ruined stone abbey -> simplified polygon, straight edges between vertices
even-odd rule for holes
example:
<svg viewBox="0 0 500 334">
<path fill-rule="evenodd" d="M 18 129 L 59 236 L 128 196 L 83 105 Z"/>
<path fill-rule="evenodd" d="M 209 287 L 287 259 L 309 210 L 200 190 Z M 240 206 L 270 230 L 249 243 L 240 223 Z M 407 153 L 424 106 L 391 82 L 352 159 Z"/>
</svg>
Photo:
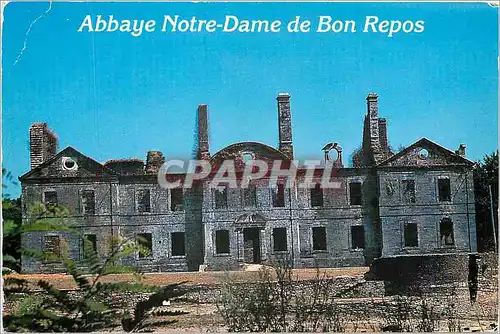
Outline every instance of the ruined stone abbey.
<svg viewBox="0 0 500 334">
<path fill-rule="evenodd" d="M 472 170 L 473 162 L 465 158 L 465 145 L 460 145 L 457 150 L 449 150 L 424 137 L 395 154 L 389 145 L 386 119 L 379 117 L 378 95 L 369 93 L 360 150 L 353 155 L 353 167 L 344 166 L 342 149 L 336 142 L 325 145 L 325 164 L 334 164 L 336 172 L 334 177 L 341 187 L 324 189 L 318 186 L 308 189 L 288 188 L 280 184 L 270 189 L 255 181 L 246 189 L 222 188 L 212 189 L 205 180 L 191 189 L 165 189 L 158 186 L 157 173 L 165 159 L 160 151 L 149 151 L 145 161 L 134 159 L 110 160 L 101 164 L 70 146 L 58 151 L 58 139 L 45 123 L 35 123 L 29 128 L 31 170 L 21 176 L 23 216 L 25 222 L 33 218 L 31 208 L 38 203 L 61 206 L 69 209 L 69 219 L 77 231 L 27 232 L 22 235 L 22 247 L 60 254 L 64 249 L 73 259 L 83 259 L 85 245 L 90 245 L 103 258 L 108 249 L 107 242 L 110 236 L 139 239 L 147 252 L 138 252 L 122 261 L 145 272 L 199 270 L 200 266 L 212 270 L 238 269 L 243 263 L 268 263 L 278 258 L 288 257 L 295 268 L 310 267 L 365 266 L 380 258 L 398 258 L 418 255 L 467 254 L 476 252 L 476 229 Z M 242 165 L 249 159 L 291 161 L 294 157 L 290 95 L 280 93 L 277 98 L 278 134 L 279 143 L 277 147 L 250 141 L 231 144 L 217 152 L 210 152 L 208 109 L 207 105 L 199 105 L 197 113 L 197 158 L 216 165 L 229 158 Z M 56 261 L 39 261 L 24 256 L 22 263 L 22 272 L 57 272 L 63 267 Z M 170 176 L 181 180 L 186 175 L 178 173 Z M 299 166 L 298 177 L 304 174 Z"/>
</svg>

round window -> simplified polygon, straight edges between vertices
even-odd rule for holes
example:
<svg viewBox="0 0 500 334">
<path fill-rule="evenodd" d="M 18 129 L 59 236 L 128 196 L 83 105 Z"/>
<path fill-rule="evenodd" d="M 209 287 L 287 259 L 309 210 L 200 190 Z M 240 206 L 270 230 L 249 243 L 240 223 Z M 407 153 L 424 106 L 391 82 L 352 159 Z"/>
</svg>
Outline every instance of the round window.
<svg viewBox="0 0 500 334">
<path fill-rule="evenodd" d="M 339 158 L 339 151 L 338 153 L 337 149 L 333 149 L 328 152 L 328 157 L 329 155 L 330 160 L 335 161 L 337 161 Z"/>
<path fill-rule="evenodd" d="M 425 149 L 421 149 L 418 154 L 421 159 L 427 159 L 429 156 L 429 152 L 428 150 L 424 148 Z"/>
<path fill-rule="evenodd" d="M 242 160 L 245 162 L 249 161 L 254 159 L 254 157 L 252 153 L 246 152 L 242 154 Z"/>
<path fill-rule="evenodd" d="M 64 159 L 63 157 L 63 168 L 67 170 L 73 170 L 77 168 L 77 166 L 76 161 L 69 157 L 65 157 Z"/>
</svg>

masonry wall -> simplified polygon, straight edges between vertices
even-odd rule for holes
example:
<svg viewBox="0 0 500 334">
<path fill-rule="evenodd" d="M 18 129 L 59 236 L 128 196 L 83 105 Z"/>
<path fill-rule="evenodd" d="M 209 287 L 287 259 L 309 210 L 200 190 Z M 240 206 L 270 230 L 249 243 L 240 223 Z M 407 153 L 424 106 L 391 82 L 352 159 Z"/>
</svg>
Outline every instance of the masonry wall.
<svg viewBox="0 0 500 334">
<path fill-rule="evenodd" d="M 242 190 L 228 188 L 227 201 L 227 208 L 215 208 L 214 190 L 209 183 L 205 184 L 203 191 L 203 224 L 205 240 L 205 250 L 204 263 L 214 270 L 219 269 L 235 269 L 244 261 L 243 244 L 243 228 L 260 228 L 260 252 L 262 262 L 271 261 L 276 257 L 286 255 L 282 253 L 273 252 L 273 245 L 272 232 L 274 228 L 282 227 L 286 228 L 288 250 L 285 254 L 297 254 L 297 242 L 293 240 L 297 229 L 296 224 L 290 220 L 290 189 L 285 189 L 285 207 L 274 208 L 272 204 L 271 189 L 265 186 L 264 182 L 256 183 L 256 206 L 244 207 Z M 229 230 L 230 243 L 230 254 L 216 254 L 215 235 L 217 230 Z M 254 222 L 237 222 L 240 217 L 256 217 Z M 266 221 L 259 221 L 261 216 Z"/>
<path fill-rule="evenodd" d="M 260 230 L 260 249 L 262 262 L 272 261 L 286 256 L 292 259 L 295 267 L 311 267 L 362 266 L 372 260 L 378 250 L 378 235 L 374 222 L 373 197 L 377 193 L 363 169 L 354 170 L 346 169 L 338 173 L 345 174 L 334 179 L 341 184 L 338 189 L 323 189 L 323 207 L 311 207 L 311 190 L 299 188 L 285 189 L 285 207 L 273 207 L 271 191 L 267 184 L 267 179 L 257 184 L 257 204 L 253 207 L 244 207 L 241 189 L 228 189 L 227 202 L 229 207 L 216 209 L 214 191 L 207 182 L 204 188 L 203 221 L 205 240 L 204 262 L 214 270 L 237 268 L 244 260 L 243 229 L 254 227 Z M 215 234 L 217 230 L 228 230 L 230 238 L 230 254 L 216 254 Z M 286 228 L 287 244 L 287 252 L 273 252 L 273 228 Z M 314 250 L 312 231 L 314 227 L 325 227 L 327 250 Z M 363 185 L 362 192 L 363 196 L 362 205 L 352 205 L 350 201 L 349 182 L 359 182 Z M 365 234 L 365 248 L 354 248 L 352 243 L 351 226 L 363 226 Z M 264 221 L 239 223 L 239 218 L 253 215 Z"/>
<path fill-rule="evenodd" d="M 422 253 L 439 253 L 476 252 L 476 237 L 474 211 L 474 201 L 472 172 L 451 168 L 441 168 L 432 170 L 426 169 L 388 169 L 378 171 L 380 182 L 380 214 L 383 236 L 382 256 L 387 256 Z M 449 218 L 453 223 L 454 240 L 455 244 L 451 246 L 441 244 L 439 224 L 443 218 Z M 404 236 L 404 225 L 408 223 L 416 223 L 418 227 L 418 247 L 405 247 Z M 439 202 L 438 195 L 438 187 L 437 183 L 439 178 L 446 178 L 450 179 L 451 195 L 451 202 Z M 415 203 L 406 203 L 402 194 L 402 180 L 415 180 Z"/>
<path fill-rule="evenodd" d="M 475 252 L 475 238 L 474 203 L 471 172 L 450 168 L 429 170 L 388 168 L 379 170 L 376 175 L 366 169 L 342 169 L 337 179 L 341 186 L 337 189 L 323 189 L 323 207 L 311 207 L 311 190 L 296 188 L 285 191 L 285 207 L 273 207 L 271 193 L 265 181 L 257 186 L 257 206 L 244 208 L 241 189 L 229 189 L 226 209 L 216 209 L 213 191 L 206 183 L 202 189 L 185 192 L 183 211 L 171 211 L 170 190 L 160 188 L 153 178 L 123 178 L 119 181 L 99 182 L 81 179 L 77 182 L 28 183 L 23 185 L 23 206 L 28 208 L 30 203 L 43 202 L 44 191 L 57 191 L 60 205 L 71 207 L 71 220 L 81 236 L 76 236 L 60 233 L 68 243 L 69 254 L 76 259 L 82 259 L 81 234 L 96 234 L 99 255 L 104 256 L 107 250 L 106 242 L 110 235 L 134 239 L 138 233 L 152 233 L 152 255 L 143 259 L 136 254 L 124 260 L 124 264 L 131 265 L 142 271 L 176 271 L 197 270 L 200 264 L 207 264 L 213 269 L 234 269 L 244 262 L 243 229 L 249 227 L 259 227 L 261 262 L 269 262 L 285 256 L 293 259 L 294 267 L 315 267 L 362 266 L 370 263 L 378 256 L 467 252 Z M 451 218 L 454 228 L 454 246 L 442 247 L 439 242 L 439 222 L 444 217 Z M 80 195 L 82 190 L 95 190 L 96 215 L 86 216 L 81 213 Z M 215 254 L 215 230 L 229 230 L 230 242 L 230 254 Z M 437 178 L 450 178 L 452 202 L 442 203 L 437 201 Z M 58 271 L 56 264 L 44 264 L 29 258 L 23 258 L 23 272 Z M 418 223 L 418 247 L 404 247 L 404 227 L 406 223 Z M 401 179 L 415 179 L 416 203 L 403 202 L 401 192 Z M 171 236 L 172 232 L 185 232 L 186 255 L 172 256 Z M 313 251 L 311 230 L 315 227 L 325 227 L 327 250 Z M 273 251 L 273 228 L 286 228 L 287 252 Z M 362 182 L 363 205 L 350 205 L 349 182 Z M 149 189 L 151 210 L 143 213 L 137 211 L 137 193 L 144 189 Z M 42 233 L 25 233 L 22 237 L 23 247 L 42 248 Z M 352 226 L 364 226 L 365 248 L 354 249 L 352 243 Z M 262 217 L 263 221 L 236 223 L 242 215 Z M 390 184 L 393 189 L 391 194 L 387 190 Z"/>
<path fill-rule="evenodd" d="M 385 281 L 385 291 L 387 295 L 400 294 L 414 294 L 418 295 L 428 291 L 436 287 L 445 287 L 455 283 L 462 283 L 465 287 L 469 277 L 469 259 L 470 255 L 462 253 L 430 254 L 429 255 L 417 254 L 413 256 L 397 257 L 385 257 L 375 260 L 370 269 L 370 273 L 366 275 L 371 278 Z"/>
<path fill-rule="evenodd" d="M 125 264 L 131 265 L 143 271 L 178 271 L 197 270 L 202 261 L 202 246 L 201 227 L 199 219 L 200 209 L 196 206 L 199 201 L 193 191 L 184 192 L 183 211 L 171 211 L 171 191 L 160 187 L 156 182 L 143 182 L 135 181 L 120 184 L 119 201 L 119 214 L 116 225 L 120 235 L 124 237 L 133 238 L 139 233 L 152 233 L 152 252 L 150 256 L 141 259 L 138 254 L 123 260 Z M 186 254 L 182 256 L 172 255 L 172 239 L 170 235 L 174 232 L 184 232 Z M 138 191 L 146 189 L 150 191 L 150 202 L 151 208 L 150 212 L 138 212 L 136 204 Z"/>
<path fill-rule="evenodd" d="M 341 176 L 336 179 L 340 184 L 340 188 L 324 189 L 324 207 L 311 207 L 311 191 L 307 189 L 299 189 L 297 196 L 293 201 L 294 209 L 294 218 L 299 226 L 300 255 L 298 262 L 298 267 L 315 267 L 361 266 L 365 265 L 365 258 L 366 242 L 371 239 L 367 237 L 368 225 L 370 225 L 370 219 L 367 208 L 369 204 L 369 194 L 364 190 L 367 175 L 351 173 Z M 325 227 L 327 236 L 327 251 L 314 250 L 312 232 L 314 227 Z M 365 233 L 365 248 L 354 249 L 352 245 L 351 226 L 363 226 Z M 349 182 L 360 182 L 363 186 L 362 195 L 362 205 L 355 205 L 350 203 Z"/>
<path fill-rule="evenodd" d="M 34 220 L 31 207 L 44 202 L 44 192 L 53 191 L 57 193 L 59 205 L 63 206 L 69 210 L 69 216 L 60 221 L 75 228 L 72 232 L 53 231 L 49 232 L 26 232 L 22 234 L 21 239 L 22 247 L 27 249 L 42 250 L 43 235 L 58 235 L 62 237 L 71 258 L 82 259 L 82 234 L 95 234 L 97 238 L 98 253 L 103 256 L 106 252 L 104 245 L 111 234 L 112 217 L 111 213 L 116 204 L 111 199 L 110 193 L 116 194 L 118 184 L 114 182 L 95 182 L 81 180 L 75 183 L 38 183 L 22 184 L 23 224 Z M 63 268 L 53 263 L 44 263 L 29 257 L 22 256 L 22 272 L 45 272 L 58 271 Z M 83 190 L 93 190 L 95 194 L 95 215 L 87 216 L 82 213 L 80 195 Z"/>
<path fill-rule="evenodd" d="M 58 196 L 58 204 L 69 209 L 69 217 L 63 219 L 76 228 L 74 232 L 42 232 L 22 233 L 22 247 L 39 250 L 43 249 L 42 241 L 44 235 L 59 235 L 67 246 L 71 258 L 79 260 L 83 259 L 83 247 L 82 238 L 83 234 L 96 234 L 97 253 L 104 258 L 109 250 L 109 237 L 114 236 L 134 240 L 138 233 L 152 233 L 152 255 L 141 259 L 137 253 L 124 259 L 123 264 L 133 266 L 142 271 L 178 271 L 197 270 L 202 261 L 203 241 L 200 220 L 199 194 L 194 190 L 190 190 L 185 195 L 184 211 L 170 211 L 170 191 L 159 187 L 157 183 L 145 182 L 120 183 L 116 182 L 109 183 L 88 181 L 75 183 L 55 183 L 23 185 L 23 207 L 27 208 L 36 203 L 44 203 L 43 193 L 47 191 L 56 191 Z M 63 270 L 61 266 L 54 263 L 48 265 L 29 257 L 22 257 L 22 267 L 24 272 L 50 272 Z M 84 215 L 81 211 L 81 190 L 93 190 L 95 194 L 95 215 Z M 185 244 L 186 254 L 182 256 L 172 256 L 171 232 L 185 232 Z M 139 213 L 136 208 L 137 193 L 139 189 L 150 189 L 150 212 Z M 26 222 L 30 219 L 25 212 L 24 221 Z"/>
</svg>

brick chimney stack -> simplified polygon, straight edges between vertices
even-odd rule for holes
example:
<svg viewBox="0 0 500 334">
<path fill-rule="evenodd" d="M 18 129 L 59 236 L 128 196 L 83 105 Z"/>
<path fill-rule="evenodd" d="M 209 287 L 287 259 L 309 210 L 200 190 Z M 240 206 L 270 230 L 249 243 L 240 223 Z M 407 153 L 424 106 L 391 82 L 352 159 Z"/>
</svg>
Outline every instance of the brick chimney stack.
<svg viewBox="0 0 500 334">
<path fill-rule="evenodd" d="M 162 152 L 158 151 L 149 151 L 147 154 L 146 164 L 145 169 L 146 174 L 157 174 L 160 168 L 165 161 L 165 159 Z"/>
<path fill-rule="evenodd" d="M 387 134 L 387 122 L 386 118 L 379 118 L 378 124 L 379 128 L 379 139 L 382 152 L 387 153 L 389 153 L 388 139 Z"/>
<path fill-rule="evenodd" d="M 384 159 L 384 155 L 381 148 L 380 135 L 379 128 L 378 105 L 378 95 L 374 93 L 369 93 L 366 99 L 367 101 L 367 121 L 369 128 L 369 145 L 373 161 L 376 165 Z"/>
<path fill-rule="evenodd" d="M 30 158 L 31 170 L 37 167 L 49 159 L 56 155 L 58 148 L 58 139 L 56 135 L 49 129 L 47 123 L 34 123 L 30 128 Z"/>
<path fill-rule="evenodd" d="M 286 154 L 292 160 L 294 155 L 293 153 L 292 130 L 291 119 L 290 96 L 288 93 L 279 93 L 277 97 L 278 116 L 279 138 L 279 150 Z"/>
<path fill-rule="evenodd" d="M 198 138 L 198 149 L 197 158 L 199 159 L 206 160 L 210 159 L 209 145 L 208 122 L 208 109 L 207 105 L 198 105 L 197 115 L 198 133 L 197 132 Z"/>
</svg>

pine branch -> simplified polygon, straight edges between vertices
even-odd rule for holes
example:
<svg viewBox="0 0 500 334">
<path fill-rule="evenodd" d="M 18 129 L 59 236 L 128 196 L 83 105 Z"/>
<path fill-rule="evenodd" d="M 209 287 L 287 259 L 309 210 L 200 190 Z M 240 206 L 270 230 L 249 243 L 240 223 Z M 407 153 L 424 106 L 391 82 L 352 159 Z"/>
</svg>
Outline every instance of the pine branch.
<svg viewBox="0 0 500 334">
<path fill-rule="evenodd" d="M 75 309 L 75 305 L 73 301 L 68 298 L 67 293 L 60 290 L 56 288 L 51 284 L 45 281 L 41 280 L 37 283 L 38 286 L 47 292 L 49 296 L 53 297 L 60 306 L 64 309 L 71 311 Z"/>
<path fill-rule="evenodd" d="M 63 261 L 68 272 L 73 278 L 75 282 L 76 282 L 79 289 L 83 291 L 88 291 L 89 287 L 90 289 L 90 284 L 87 278 L 83 276 L 83 274 L 78 268 L 75 261 L 74 261 L 70 259 L 66 259 Z"/>
<path fill-rule="evenodd" d="M 128 314 L 122 321 L 125 330 L 129 330 L 131 332 L 135 332 L 144 329 L 144 321 L 148 319 L 149 315 L 154 315 L 154 309 L 163 306 L 163 302 L 166 300 L 170 300 L 184 295 L 187 291 L 180 287 L 187 282 L 183 282 L 169 285 L 150 295 L 148 299 L 137 303 L 134 312 L 133 320 Z M 164 311 L 166 315 L 171 315 L 173 316 L 183 314 L 182 311 Z"/>
</svg>

